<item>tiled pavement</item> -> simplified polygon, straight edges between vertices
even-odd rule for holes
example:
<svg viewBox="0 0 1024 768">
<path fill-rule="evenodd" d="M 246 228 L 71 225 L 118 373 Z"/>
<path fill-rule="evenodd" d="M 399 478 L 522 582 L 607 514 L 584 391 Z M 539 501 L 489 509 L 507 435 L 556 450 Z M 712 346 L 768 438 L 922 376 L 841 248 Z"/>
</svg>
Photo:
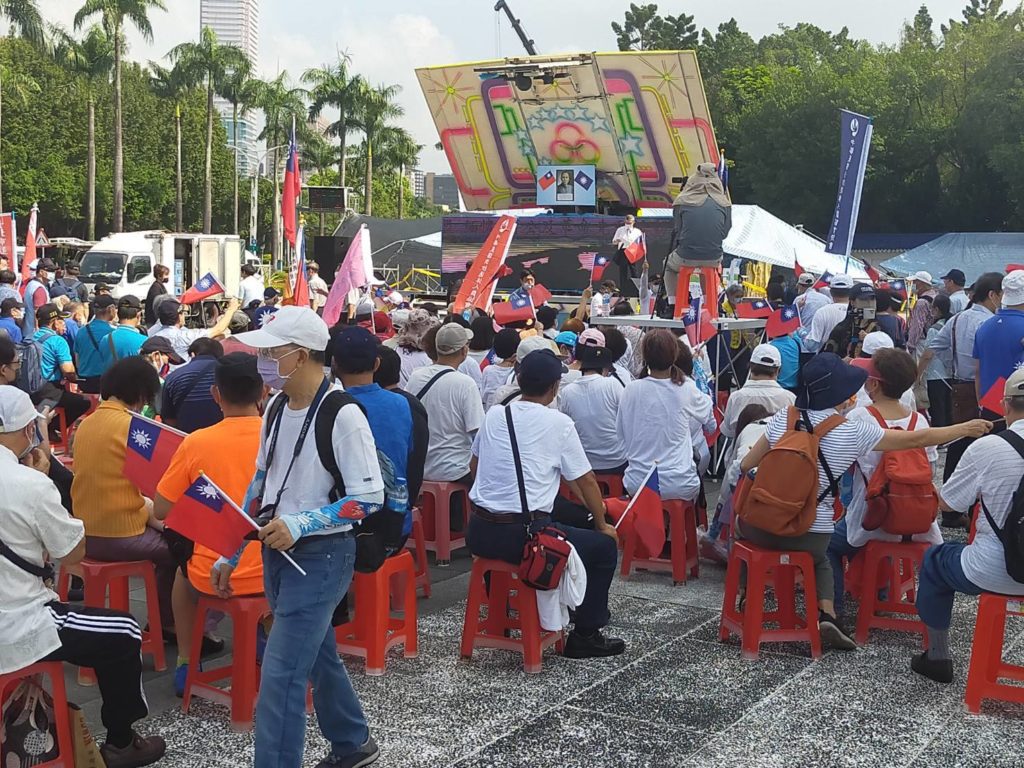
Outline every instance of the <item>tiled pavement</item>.
<svg viewBox="0 0 1024 768">
<path fill-rule="evenodd" d="M 360 661 L 349 664 L 350 672 L 382 751 L 381 766 L 544 768 L 555 766 L 686 768 L 690 766 L 723 766 L 885 768 L 897 766 L 957 768 L 1024 767 L 1024 706 L 987 706 L 981 717 L 967 714 L 962 699 L 977 601 L 961 598 L 956 605 L 951 642 L 957 663 L 955 683 L 942 687 L 911 674 L 908 661 L 920 643 L 915 637 L 875 631 L 868 645 L 852 653 L 832 652 L 813 662 L 805 645 L 768 646 L 758 661 L 742 661 L 736 641 L 720 643 L 716 634 L 725 569 L 702 563 L 700 579 L 674 588 L 667 574 L 641 574 L 613 585 L 611 633 L 627 639 L 627 653 L 610 660 L 573 661 L 547 654 L 542 675 L 525 676 L 517 656 L 502 651 L 477 651 L 469 664 L 457 658 L 467 584 L 468 557 L 462 551 L 449 569 L 432 569 L 436 589 L 431 600 L 420 600 L 420 654 L 408 660 L 393 650 L 384 677 L 365 677 Z M 224 768 L 252 765 L 253 736 L 230 731 L 225 710 L 198 700 L 186 716 L 173 696 L 170 673 L 147 673 L 146 687 L 154 714 L 143 726 L 146 731 L 163 733 L 169 744 L 167 768 Z M 83 704 L 91 724 L 99 729 L 97 691 L 71 685 L 70 697 Z M 315 765 L 326 749 L 312 717 L 307 730 L 306 765 Z M 1024 664 L 1024 621 L 1008 626 L 1008 656 Z"/>
</svg>

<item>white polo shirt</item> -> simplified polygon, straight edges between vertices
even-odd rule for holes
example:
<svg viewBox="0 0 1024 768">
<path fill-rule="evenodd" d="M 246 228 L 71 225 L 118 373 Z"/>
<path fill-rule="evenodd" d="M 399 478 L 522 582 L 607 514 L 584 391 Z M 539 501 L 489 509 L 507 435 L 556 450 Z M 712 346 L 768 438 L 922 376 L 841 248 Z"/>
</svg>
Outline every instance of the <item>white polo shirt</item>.
<svg viewBox="0 0 1024 768">
<path fill-rule="evenodd" d="M 996 435 L 988 435 L 971 444 L 961 459 L 955 471 L 940 491 L 940 496 L 950 508 L 966 512 L 980 497 L 998 526 L 1004 526 L 1013 497 L 1024 474 L 1024 461 L 1010 444 Z M 1024 595 L 1024 585 L 1013 580 L 1006 572 L 1003 548 L 984 513 L 978 514 L 974 541 L 965 547 L 961 555 L 961 567 L 969 580 L 986 591 L 1004 594 Z M 1024 421 L 1017 421 L 1008 428 L 1024 438 Z"/>
<path fill-rule="evenodd" d="M 731 394 L 728 401 L 721 426 L 721 433 L 729 438 L 736 438 L 736 427 L 740 415 L 746 406 L 756 404 L 765 406 L 770 416 L 795 403 L 795 395 L 787 390 L 783 389 L 776 380 L 759 380 L 749 379 L 742 387 Z"/>
<path fill-rule="evenodd" d="M 596 374 L 590 374 L 577 379 L 572 385 L 562 390 L 559 396 L 559 410 L 572 419 L 591 466 L 598 472 L 618 467 L 626 462 L 626 453 L 622 438 L 617 428 L 617 416 L 624 387 L 615 379 Z"/>
<path fill-rule="evenodd" d="M 568 416 L 536 403 L 516 401 L 510 405 L 523 470 L 525 491 L 530 511 L 550 512 L 560 487 L 560 479 L 576 480 L 592 470 L 572 421 Z M 479 506 L 495 514 L 519 514 L 522 510 L 508 430 L 505 407 L 495 407 L 488 412 L 472 446 L 472 451 L 478 460 L 478 469 L 469 498 Z"/>
<path fill-rule="evenodd" d="M 844 320 L 848 313 L 848 305 L 831 303 L 821 307 L 815 313 L 811 322 L 810 329 L 805 341 L 806 350 L 810 352 L 818 352 L 828 340 L 834 328 Z"/>
<path fill-rule="evenodd" d="M 428 415 L 429 439 L 424 472 L 424 480 L 449 482 L 460 479 L 469 473 L 474 433 L 480 428 L 484 414 L 479 390 L 472 378 L 445 365 L 434 364 L 418 368 L 413 372 L 405 389 L 416 397 L 436 375 L 443 371 L 451 371 L 438 379 L 421 400 Z"/>
<path fill-rule="evenodd" d="M 42 566 L 48 557 L 60 560 L 70 553 L 85 535 L 82 521 L 70 517 L 62 505 L 59 493 L 51 480 L 39 471 L 23 466 L 9 449 L 0 445 L 0 538 L 17 554 L 31 563 Z M 24 668 L 61 647 L 57 626 L 46 605 L 59 597 L 39 579 L 16 566 L 4 557 L 0 559 L 0 675 Z"/>
</svg>

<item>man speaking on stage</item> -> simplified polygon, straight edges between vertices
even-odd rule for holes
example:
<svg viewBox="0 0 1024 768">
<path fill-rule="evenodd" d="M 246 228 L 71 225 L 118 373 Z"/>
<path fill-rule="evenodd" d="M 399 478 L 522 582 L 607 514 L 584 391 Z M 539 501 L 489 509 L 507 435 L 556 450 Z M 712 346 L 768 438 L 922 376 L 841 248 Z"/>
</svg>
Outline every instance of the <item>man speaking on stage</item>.
<svg viewBox="0 0 1024 768">
<path fill-rule="evenodd" d="M 625 249 L 642 238 L 643 234 L 641 230 L 634 226 L 635 222 L 634 216 L 626 215 L 624 225 L 617 228 L 611 243 L 617 248 L 613 259 L 619 269 L 619 286 L 623 296 L 632 297 L 637 297 L 639 294 L 636 286 L 632 279 L 637 276 L 634 265 L 630 261 L 626 253 Z"/>
</svg>

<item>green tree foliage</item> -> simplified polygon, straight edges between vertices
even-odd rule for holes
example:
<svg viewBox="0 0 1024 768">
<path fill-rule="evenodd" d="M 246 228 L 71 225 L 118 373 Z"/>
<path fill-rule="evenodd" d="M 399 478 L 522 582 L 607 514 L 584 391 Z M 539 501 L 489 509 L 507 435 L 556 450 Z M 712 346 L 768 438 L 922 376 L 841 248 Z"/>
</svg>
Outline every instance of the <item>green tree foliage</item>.
<svg viewBox="0 0 1024 768">
<path fill-rule="evenodd" d="M 693 16 L 681 13 L 676 16 L 662 16 L 658 14 L 658 6 L 652 3 L 643 5 L 631 3 L 629 9 L 625 12 L 624 23 L 612 22 L 611 27 L 616 36 L 618 46 L 620 51 L 639 50 L 688 50 L 696 47 L 699 39 Z"/>
</svg>

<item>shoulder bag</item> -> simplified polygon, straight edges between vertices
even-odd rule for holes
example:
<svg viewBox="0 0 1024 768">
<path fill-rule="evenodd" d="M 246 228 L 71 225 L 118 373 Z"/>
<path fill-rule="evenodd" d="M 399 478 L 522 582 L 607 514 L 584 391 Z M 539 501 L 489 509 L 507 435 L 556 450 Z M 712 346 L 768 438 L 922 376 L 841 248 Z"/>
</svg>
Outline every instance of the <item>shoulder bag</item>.
<svg viewBox="0 0 1024 768">
<path fill-rule="evenodd" d="M 953 319 L 951 328 L 952 340 L 952 353 L 953 357 L 952 366 L 952 423 L 957 424 L 964 423 L 978 417 L 979 413 L 979 407 L 975 382 L 971 380 L 962 380 L 958 378 L 957 329 L 957 324 L 961 316 L 959 314 Z"/>
</svg>

